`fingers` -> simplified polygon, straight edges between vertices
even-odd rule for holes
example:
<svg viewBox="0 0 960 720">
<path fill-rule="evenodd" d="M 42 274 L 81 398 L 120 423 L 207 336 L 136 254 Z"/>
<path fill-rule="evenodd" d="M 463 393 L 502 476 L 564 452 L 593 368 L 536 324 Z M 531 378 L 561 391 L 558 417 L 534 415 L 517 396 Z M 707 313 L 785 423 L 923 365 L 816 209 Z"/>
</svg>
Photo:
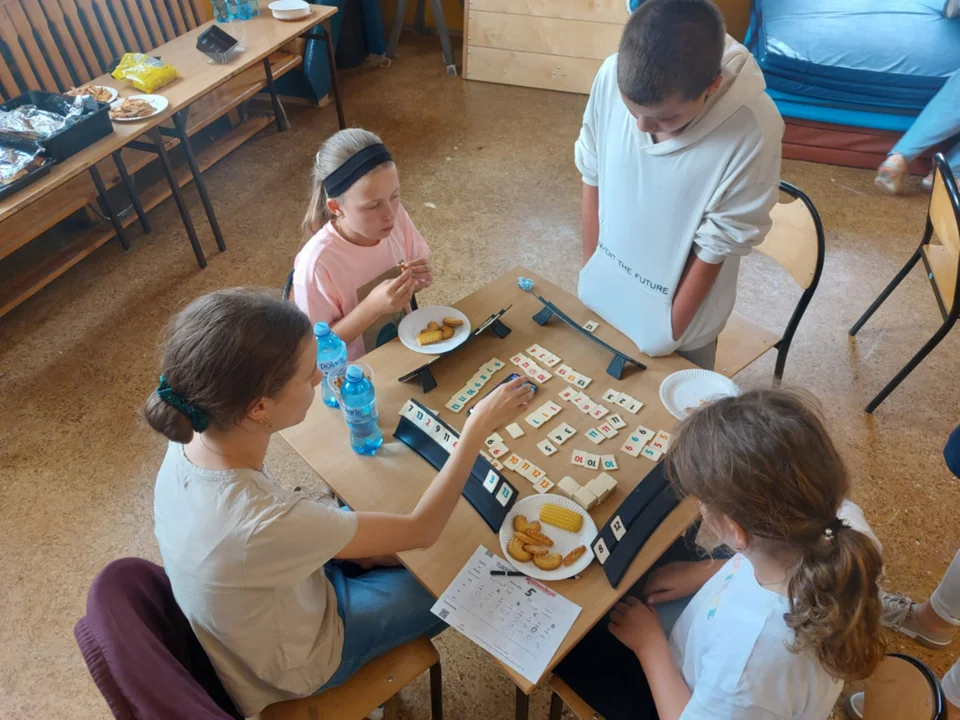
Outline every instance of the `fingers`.
<svg viewBox="0 0 960 720">
<path fill-rule="evenodd" d="M 408 268 L 415 270 L 426 267 L 429 269 L 429 259 L 426 257 L 421 257 L 410 261 L 408 261 L 405 263 Z"/>
<path fill-rule="evenodd" d="M 678 593 L 672 589 L 666 589 L 647 594 L 647 605 L 654 605 L 676 599 L 678 597 Z"/>
<path fill-rule="evenodd" d="M 397 277 L 391 280 L 387 281 L 388 287 L 391 293 L 396 294 L 405 285 L 413 281 L 413 274 L 409 269 L 404 271 Z"/>
<path fill-rule="evenodd" d="M 639 599 L 633 596 L 627 596 L 623 599 L 621 604 L 628 606 L 637 606 L 643 604 Z"/>
</svg>

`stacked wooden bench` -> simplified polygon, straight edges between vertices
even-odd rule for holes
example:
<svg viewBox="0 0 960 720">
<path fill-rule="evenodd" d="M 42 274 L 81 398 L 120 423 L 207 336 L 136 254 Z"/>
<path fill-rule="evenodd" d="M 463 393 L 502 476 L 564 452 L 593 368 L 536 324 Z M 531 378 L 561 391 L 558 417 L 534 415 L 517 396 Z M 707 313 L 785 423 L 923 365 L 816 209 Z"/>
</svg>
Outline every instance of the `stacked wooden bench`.
<svg viewBox="0 0 960 720">
<path fill-rule="evenodd" d="M 205 21 L 202 10 L 209 0 L 0 0 L 0 101 L 10 100 L 28 89 L 61 92 L 86 83 L 107 72 L 112 61 L 127 52 L 148 52 L 201 26 Z M 53 251 L 36 253 L 41 259 L 24 266 L 22 249 L 38 236 L 101 197 L 89 172 L 80 172 L 29 204 L 16 205 L 17 196 L 29 192 L 30 186 L 0 202 L 0 317 L 116 235 L 115 226 L 103 222 L 72 236 Z M 271 53 L 265 61 L 248 68 L 192 102 L 180 117 L 189 138 L 219 120 L 218 133 L 196 156 L 196 166 L 203 171 L 275 120 L 279 129 L 285 129 L 286 119 L 274 93 L 274 116 L 245 113 L 246 102 L 263 90 L 273 90 L 271 82 L 302 63 L 301 53 L 286 49 Z M 121 163 L 131 175 L 158 161 L 157 154 L 126 146 L 120 152 Z M 171 195 L 171 183 L 160 182 L 137 191 L 146 211 Z M 198 52 L 185 58 L 162 58 L 177 66 L 182 76 L 202 73 L 208 59 Z M 94 165 L 108 190 L 123 183 L 118 163 L 107 157 Z M 163 127 L 163 146 L 169 151 L 181 143 L 176 133 Z M 183 186 L 195 177 L 187 166 L 174 170 L 178 186 Z M 134 213 L 118 216 L 124 227 L 138 220 Z M 332 8 L 314 8 L 315 12 L 334 13 Z M 235 32 L 246 23 L 224 26 Z M 321 22 L 328 32 L 328 21 Z M 20 249 L 17 258 L 9 257 Z"/>
</svg>

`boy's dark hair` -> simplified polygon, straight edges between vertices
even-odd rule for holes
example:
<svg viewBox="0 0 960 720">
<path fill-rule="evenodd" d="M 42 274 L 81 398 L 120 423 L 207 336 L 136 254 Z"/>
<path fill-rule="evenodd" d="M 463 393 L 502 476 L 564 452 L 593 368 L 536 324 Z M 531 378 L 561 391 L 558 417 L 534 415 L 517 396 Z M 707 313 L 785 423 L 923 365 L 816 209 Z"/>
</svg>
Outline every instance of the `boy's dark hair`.
<svg viewBox="0 0 960 720">
<path fill-rule="evenodd" d="M 720 72 L 726 36 L 723 16 L 712 0 L 645 0 L 632 15 L 626 24 L 619 47 L 617 74 L 619 89 L 631 102 L 647 106 L 663 102 L 679 93 L 684 100 L 693 100 L 701 95 Z"/>
</svg>

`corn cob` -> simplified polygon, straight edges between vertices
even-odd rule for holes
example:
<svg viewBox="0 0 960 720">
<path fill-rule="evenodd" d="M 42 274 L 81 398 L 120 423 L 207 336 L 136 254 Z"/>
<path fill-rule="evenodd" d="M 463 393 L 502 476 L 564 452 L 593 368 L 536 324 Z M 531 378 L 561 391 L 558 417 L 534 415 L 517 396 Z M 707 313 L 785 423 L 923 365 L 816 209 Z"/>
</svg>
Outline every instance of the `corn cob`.
<svg viewBox="0 0 960 720">
<path fill-rule="evenodd" d="M 540 508 L 539 519 L 543 522 L 568 531 L 576 533 L 580 531 L 582 527 L 583 519 L 581 515 L 575 511 L 552 504 L 546 504 Z"/>
</svg>

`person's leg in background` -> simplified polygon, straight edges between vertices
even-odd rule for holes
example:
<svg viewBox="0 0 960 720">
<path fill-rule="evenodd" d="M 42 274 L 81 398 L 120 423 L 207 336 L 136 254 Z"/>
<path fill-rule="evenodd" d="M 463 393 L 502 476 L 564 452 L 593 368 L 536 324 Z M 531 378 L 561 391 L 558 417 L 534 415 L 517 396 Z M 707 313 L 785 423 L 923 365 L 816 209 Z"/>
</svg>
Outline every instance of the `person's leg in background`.
<svg viewBox="0 0 960 720">
<path fill-rule="evenodd" d="M 702 347 L 689 350 L 678 350 L 677 354 L 696 365 L 707 370 L 715 370 L 716 356 L 718 343 L 716 340 Z"/>
<path fill-rule="evenodd" d="M 894 147 L 879 169 L 875 181 L 877 187 L 889 193 L 898 193 L 909 163 L 928 149 L 960 133 L 960 71 L 956 71 L 949 77 L 944 85 L 925 107 L 912 125 Z M 960 142 L 957 142 L 945 155 L 954 174 L 960 174 Z M 925 188 L 931 182 L 933 177 L 929 176 L 924 181 Z"/>
</svg>

